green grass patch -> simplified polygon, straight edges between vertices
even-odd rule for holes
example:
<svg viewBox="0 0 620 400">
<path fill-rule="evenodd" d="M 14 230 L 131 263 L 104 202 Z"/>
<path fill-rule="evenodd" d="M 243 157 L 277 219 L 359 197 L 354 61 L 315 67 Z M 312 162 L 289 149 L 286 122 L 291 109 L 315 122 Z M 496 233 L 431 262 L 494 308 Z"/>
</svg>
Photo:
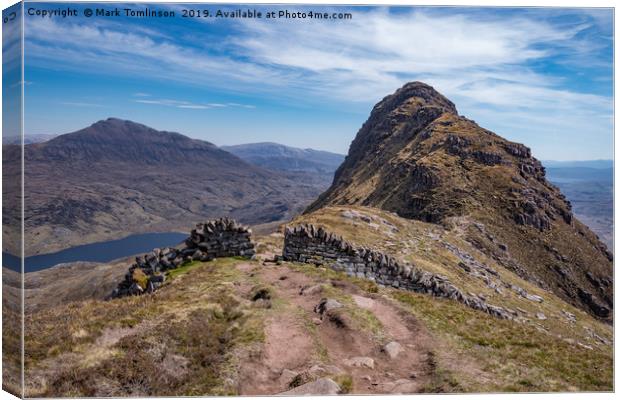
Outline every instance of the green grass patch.
<svg viewBox="0 0 620 400">
<path fill-rule="evenodd" d="M 344 375 L 339 375 L 334 377 L 333 379 L 340 387 L 340 394 L 346 394 L 350 393 L 353 389 L 353 380 L 351 376 L 347 374 L 342 374 Z"/>
<path fill-rule="evenodd" d="M 567 343 L 550 334 L 538 331 L 534 326 L 491 317 L 485 314 L 468 308 L 456 302 L 408 292 L 393 291 L 391 296 L 405 305 L 418 318 L 426 323 L 429 328 L 451 347 L 475 361 L 482 369 L 490 372 L 491 381 L 482 385 L 473 377 L 466 377 L 462 371 L 452 369 L 449 365 L 442 365 L 441 359 L 437 357 L 437 369 L 443 371 L 438 382 L 433 385 L 438 388 L 452 385 L 451 381 L 456 377 L 461 391 L 558 391 L 577 390 L 592 391 L 611 390 L 613 381 L 612 370 L 613 359 L 611 353 L 597 348 L 591 350 Z"/>
<path fill-rule="evenodd" d="M 310 335 L 312 338 L 316 355 L 319 361 L 326 363 L 330 361 L 329 356 L 327 349 L 323 344 L 319 336 L 318 328 L 316 324 L 312 321 L 312 317 L 305 312 L 302 307 L 296 307 L 294 311 L 302 321 L 305 329 Z"/>
<path fill-rule="evenodd" d="M 138 268 L 137 268 L 133 270 L 132 277 L 133 282 L 134 282 L 140 286 L 145 291 L 148 285 L 148 276 L 144 273 L 142 269 Z"/>
<path fill-rule="evenodd" d="M 167 271 L 167 277 L 170 279 L 174 279 L 178 277 L 186 274 L 190 271 L 206 263 L 199 261 L 190 261 L 192 262 L 187 262 L 180 265 L 178 268 Z"/>
</svg>

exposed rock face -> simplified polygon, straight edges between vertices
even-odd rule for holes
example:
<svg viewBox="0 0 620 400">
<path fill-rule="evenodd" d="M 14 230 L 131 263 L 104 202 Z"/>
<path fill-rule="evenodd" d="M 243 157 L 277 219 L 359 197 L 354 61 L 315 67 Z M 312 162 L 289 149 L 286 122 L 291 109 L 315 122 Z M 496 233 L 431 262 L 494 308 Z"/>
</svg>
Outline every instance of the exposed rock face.
<svg viewBox="0 0 620 400">
<path fill-rule="evenodd" d="M 159 288 L 165 281 L 165 272 L 177 268 L 183 264 L 192 261 L 210 261 L 217 257 L 227 257 L 240 256 L 250 258 L 255 254 L 254 244 L 251 239 L 251 230 L 228 218 L 223 218 L 199 224 L 191 232 L 190 236 L 185 241 L 185 247 L 180 249 L 172 248 L 156 248 L 150 253 L 136 258 L 136 262 L 130 266 L 124 279 L 112 293 L 109 297 L 114 298 L 132 295 L 138 295 L 152 292 Z"/>
<path fill-rule="evenodd" d="M 318 265 L 325 265 L 335 270 L 344 272 L 351 276 L 370 280 L 382 285 L 423 293 L 439 297 L 449 298 L 460 302 L 472 308 L 483 311 L 498 318 L 509 319 L 517 315 L 514 311 L 488 304 L 478 297 L 464 294 L 445 277 L 428 272 L 411 265 L 402 263 L 383 253 L 362 247 L 357 247 L 345 241 L 341 238 L 313 225 L 303 225 L 292 228 L 286 227 L 283 258 L 288 261 L 308 263 Z M 325 299 L 318 306 L 318 313 L 329 307 L 329 299 Z"/>
<path fill-rule="evenodd" d="M 320 196 L 306 211 L 311 212 L 328 205 L 363 205 L 395 212 L 402 217 L 443 224 L 448 227 L 458 224 L 471 242 L 512 271 L 601 318 L 610 318 L 613 305 L 612 274 L 612 257 L 606 247 L 588 228 L 573 217 L 570 204 L 562 193 L 545 179 L 545 169 L 526 146 L 508 141 L 458 114 L 454 104 L 425 83 L 414 82 L 407 84 L 377 104 L 352 143 L 346 160 L 337 171 L 331 188 Z M 476 224 L 486 227 L 483 234 Z M 588 279 L 587 272 L 595 279 Z"/>
</svg>

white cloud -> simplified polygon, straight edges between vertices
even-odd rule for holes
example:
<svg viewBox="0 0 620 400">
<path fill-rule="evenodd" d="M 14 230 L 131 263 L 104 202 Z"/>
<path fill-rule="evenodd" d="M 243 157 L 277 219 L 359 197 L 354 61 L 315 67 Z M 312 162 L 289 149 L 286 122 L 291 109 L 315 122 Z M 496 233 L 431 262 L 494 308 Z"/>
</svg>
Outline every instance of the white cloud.
<svg viewBox="0 0 620 400">
<path fill-rule="evenodd" d="M 24 86 L 28 86 L 33 84 L 35 82 L 29 81 L 20 80 L 9 86 L 12 88 Z"/>
<path fill-rule="evenodd" d="M 319 20 L 266 22 L 261 20 L 248 20 L 235 25 L 242 32 L 224 39 L 222 44 L 235 50 L 234 56 L 216 55 L 174 42 L 143 28 L 132 32 L 121 31 L 119 26 L 59 24 L 50 19 L 29 20 L 27 49 L 29 56 L 42 62 L 57 62 L 62 59 L 65 67 L 82 69 L 96 65 L 99 72 L 122 72 L 217 85 L 226 85 L 233 88 L 252 83 L 252 89 L 266 90 L 285 87 L 300 89 L 302 98 L 310 94 L 353 101 L 367 102 L 377 100 L 378 94 L 388 94 L 406 81 L 422 77 L 435 82 L 444 82 L 447 89 L 474 83 L 479 88 L 491 79 L 539 87 L 552 86 L 554 81 L 528 69 L 527 62 L 548 56 L 559 48 L 571 48 L 574 53 L 588 53 L 589 44 L 574 38 L 589 26 L 583 23 L 567 28 L 558 28 L 543 21 L 520 17 L 493 19 L 462 15 L 438 15 L 418 11 L 397 15 L 381 10 L 372 12 L 355 12 L 353 20 L 328 22 Z"/>
<path fill-rule="evenodd" d="M 190 109 L 207 109 L 211 108 L 211 107 L 203 105 L 185 104 L 181 105 L 176 106 L 179 108 Z"/>
<path fill-rule="evenodd" d="M 84 102 L 78 102 L 62 101 L 64 102 L 60 102 L 60 104 L 69 106 L 80 107 L 104 107 L 104 105 L 100 104 Z"/>
<path fill-rule="evenodd" d="M 258 63 L 304 71 L 305 90 L 350 101 L 375 102 L 410 80 L 420 80 L 429 83 L 454 101 L 462 113 L 515 140 L 536 144 L 534 152 L 542 157 L 551 158 L 563 152 L 557 141 L 571 147 L 571 158 L 595 157 L 591 145 L 584 146 L 583 140 L 598 141 L 600 147 L 611 147 L 613 105 L 611 97 L 578 92 L 565 87 L 565 81 L 561 76 L 538 72 L 530 67 L 531 63 L 550 58 L 559 63 L 587 66 L 610 66 L 611 60 L 597 56 L 602 46 L 599 40 L 591 40 L 584 34 L 591 26 L 585 19 L 570 25 L 555 26 L 542 19 L 527 18 L 523 16 L 497 19 L 463 15 L 432 15 L 419 12 L 396 16 L 383 12 L 365 14 L 357 13 L 353 21 L 328 24 L 314 21 L 304 24 L 289 22 L 268 25 L 253 21 L 246 25 L 246 35 L 240 36 L 233 42 Z"/>
<path fill-rule="evenodd" d="M 286 21 L 275 24 L 265 24 L 259 21 L 251 21 L 244 25 L 245 34 L 232 39 L 232 43 L 246 55 L 261 65 L 273 65 L 302 72 L 308 90 L 353 101 L 377 100 L 378 94 L 387 94 L 399 87 L 406 81 L 423 77 L 434 82 L 444 82 L 447 89 L 474 83 L 480 88 L 489 78 L 544 88 L 552 83 L 546 77 L 533 72 L 526 66 L 527 62 L 549 56 L 557 47 L 575 44 L 575 35 L 587 28 L 586 24 L 560 29 L 546 23 L 518 17 L 492 20 L 463 15 L 433 15 L 421 12 L 394 15 L 384 11 L 368 13 L 355 13 L 354 20 L 329 23 L 322 21 Z M 493 104 L 494 95 L 489 101 Z"/>
<path fill-rule="evenodd" d="M 134 102 L 143 104 L 164 106 L 173 107 L 184 109 L 201 109 L 199 110 L 222 108 L 232 107 L 255 108 L 255 106 L 251 105 L 242 104 L 236 103 L 228 103 L 224 104 L 218 103 L 214 103 L 200 104 L 182 100 L 164 99 L 133 99 Z"/>
<path fill-rule="evenodd" d="M 27 20 L 27 54 L 38 63 L 56 68 L 88 69 L 104 73 L 117 73 L 177 81 L 246 93 L 275 95 L 299 103 L 328 102 L 359 110 L 366 108 L 410 80 L 422 80 L 432 85 L 454 101 L 463 114 L 490 124 L 489 129 L 505 129 L 507 134 L 519 139 L 524 131 L 535 129 L 542 135 L 562 127 L 569 134 L 578 134 L 577 129 L 611 133 L 612 101 L 610 97 L 579 92 L 566 87 L 564 77 L 532 69 L 532 63 L 551 58 L 558 64 L 610 67 L 611 61 L 598 56 L 606 38 L 591 38 L 588 29 L 594 24 L 609 24 L 606 13 L 585 13 L 573 23 L 553 24 L 550 18 L 537 18 L 535 11 L 514 16 L 473 13 L 414 11 L 395 14 L 383 9 L 367 12 L 353 9 L 354 19 L 345 21 L 287 20 L 272 21 L 250 20 L 229 22 L 231 35 L 223 37 L 217 48 L 229 48 L 233 53 L 219 53 L 189 46 L 166 35 L 141 28 L 129 32 L 126 25 L 80 25 L 46 19 Z M 189 109 L 200 109 L 255 106 L 232 103 L 198 103 L 153 98 L 143 94 L 136 94 L 135 102 Z"/>
<path fill-rule="evenodd" d="M 146 35 L 142 30 L 138 33 L 115 30 L 110 27 L 101 25 L 83 25 L 67 23 L 56 23 L 53 19 L 28 20 L 26 53 L 32 63 L 38 63 L 44 66 L 82 71 L 86 70 L 106 74 L 133 74 L 138 76 L 182 81 L 190 83 L 221 83 L 226 80 L 237 82 L 251 82 L 255 80 L 276 81 L 279 75 L 276 71 L 251 63 L 236 61 L 229 57 L 215 56 L 166 40 Z"/>
</svg>

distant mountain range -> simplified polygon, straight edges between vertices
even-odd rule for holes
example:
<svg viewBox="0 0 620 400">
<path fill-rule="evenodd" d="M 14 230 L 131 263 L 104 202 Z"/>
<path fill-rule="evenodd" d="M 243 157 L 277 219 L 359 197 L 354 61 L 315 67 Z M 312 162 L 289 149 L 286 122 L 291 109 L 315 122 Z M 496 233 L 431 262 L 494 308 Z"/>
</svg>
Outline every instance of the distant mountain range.
<svg viewBox="0 0 620 400">
<path fill-rule="evenodd" d="M 547 176 L 550 180 L 564 181 L 569 180 L 573 181 L 577 180 L 581 181 L 583 180 L 605 182 L 610 184 L 613 183 L 613 168 L 600 168 L 578 167 L 553 167 L 553 168 L 546 168 Z"/>
<path fill-rule="evenodd" d="M 613 244 L 613 160 L 594 160 L 592 161 L 570 161 L 566 162 L 544 161 L 547 179 L 560 188 L 571 202 L 573 211 L 578 218 L 592 229 L 607 246 L 611 251 Z"/>
<path fill-rule="evenodd" d="M 273 170 L 295 172 L 302 172 L 317 173 L 329 178 L 330 182 L 334 172 L 344 160 L 345 155 L 311 149 L 303 149 L 291 147 L 275 143 L 265 142 L 261 143 L 245 144 L 230 146 L 222 146 L 221 148 L 239 157 L 252 164 Z"/>
<path fill-rule="evenodd" d="M 178 133 L 159 131 L 134 122 L 110 118 L 73 133 L 61 135 L 47 142 L 25 145 L 26 255 L 41 254 L 81 244 L 118 238 L 133 233 L 186 230 L 198 221 L 211 217 L 228 215 L 248 224 L 257 224 L 287 220 L 297 214 L 327 186 L 332 176 L 301 180 L 296 176 L 250 164 L 208 142 L 189 138 Z M 19 181 L 20 147 L 6 144 L 3 148 L 3 175 L 5 182 Z M 5 229 L 15 225 L 15 210 L 4 208 Z M 18 190 L 6 195 L 18 196 Z"/>
<path fill-rule="evenodd" d="M 51 134 L 27 134 L 24 138 L 24 144 L 41 143 L 52 139 L 58 135 Z M 3 135 L 2 143 L 7 145 L 12 144 L 17 145 L 21 143 L 21 136 L 10 136 L 4 137 Z"/>
<path fill-rule="evenodd" d="M 546 168 L 585 168 L 604 169 L 613 168 L 613 160 L 597 160 L 569 161 L 565 161 L 543 160 L 542 163 Z"/>
</svg>

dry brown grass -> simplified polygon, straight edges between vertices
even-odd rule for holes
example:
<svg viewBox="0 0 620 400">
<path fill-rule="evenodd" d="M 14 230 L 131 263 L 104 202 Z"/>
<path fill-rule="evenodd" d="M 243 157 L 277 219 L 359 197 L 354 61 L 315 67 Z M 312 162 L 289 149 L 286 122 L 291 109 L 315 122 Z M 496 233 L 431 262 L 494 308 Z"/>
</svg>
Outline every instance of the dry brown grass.
<svg viewBox="0 0 620 400">
<path fill-rule="evenodd" d="M 106 302 L 98 301 L 77 302 L 29 315 L 27 319 L 26 355 L 28 394 L 32 396 L 125 396 L 229 394 L 235 392 L 223 378 L 222 371 L 227 368 L 234 348 L 263 340 L 260 310 L 252 308 L 249 301 L 238 297 L 234 284 L 249 278 L 232 267 L 237 261 L 233 259 L 222 259 L 208 263 L 194 263 L 186 266 L 167 282 L 164 288 L 152 295 L 124 298 Z"/>
</svg>

